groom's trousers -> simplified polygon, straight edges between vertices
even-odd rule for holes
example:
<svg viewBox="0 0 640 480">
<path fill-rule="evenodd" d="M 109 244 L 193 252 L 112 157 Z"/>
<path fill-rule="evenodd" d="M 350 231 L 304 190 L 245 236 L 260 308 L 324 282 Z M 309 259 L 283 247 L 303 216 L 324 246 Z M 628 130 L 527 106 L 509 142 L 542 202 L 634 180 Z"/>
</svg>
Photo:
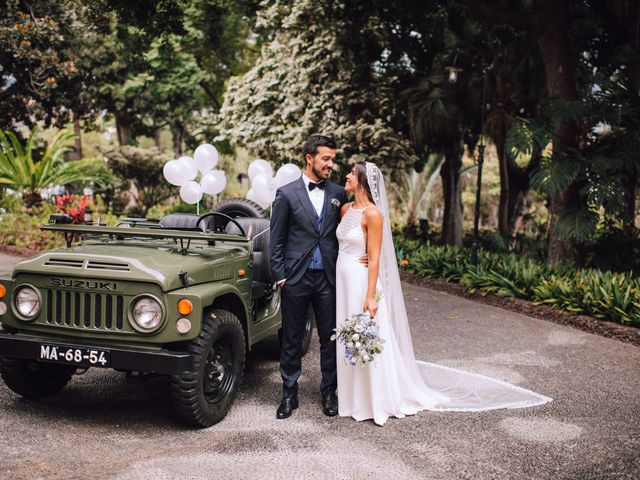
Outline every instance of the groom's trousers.
<svg viewBox="0 0 640 480">
<path fill-rule="evenodd" d="M 331 336 L 335 327 L 335 288 L 328 281 L 324 270 L 307 270 L 299 281 L 293 285 L 285 284 L 281 291 L 282 313 L 283 320 L 282 327 L 282 344 L 280 362 L 280 370 L 283 382 L 283 394 L 284 398 L 297 396 L 298 382 L 301 372 L 301 349 L 309 306 L 313 307 L 320 344 L 320 359 L 322 378 L 320 389 L 322 394 L 334 394 L 337 387 L 336 358 L 336 350 L 335 341 L 331 341 Z"/>
</svg>

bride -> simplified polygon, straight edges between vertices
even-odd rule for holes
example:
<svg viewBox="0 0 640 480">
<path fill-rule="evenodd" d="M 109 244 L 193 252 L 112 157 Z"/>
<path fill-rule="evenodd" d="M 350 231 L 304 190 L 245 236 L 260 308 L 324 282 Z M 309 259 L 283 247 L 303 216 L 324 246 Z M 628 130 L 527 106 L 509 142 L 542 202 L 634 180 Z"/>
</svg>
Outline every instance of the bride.
<svg viewBox="0 0 640 480">
<path fill-rule="evenodd" d="M 478 411 L 505 408 L 518 408 L 544 404 L 552 399 L 491 378 L 425 362 L 417 362 L 414 355 L 392 237 L 388 202 L 382 173 L 374 163 L 358 162 L 346 178 L 345 190 L 355 196 L 354 201 L 343 206 L 341 212 L 341 221 L 336 232 L 339 244 L 336 279 L 336 322 L 338 327 L 353 314 L 367 312 L 377 323 L 381 337 L 385 340 L 383 352 L 372 362 L 363 367 L 351 365 L 345 360 L 345 346 L 337 342 L 337 364 L 339 416 L 350 416 L 359 421 L 373 419 L 376 424 L 383 425 L 389 417 L 402 418 L 422 410 L 443 411 Z M 368 255 L 368 268 L 358 260 L 364 255 Z M 382 297 L 376 302 L 377 290 L 382 290 Z"/>
</svg>

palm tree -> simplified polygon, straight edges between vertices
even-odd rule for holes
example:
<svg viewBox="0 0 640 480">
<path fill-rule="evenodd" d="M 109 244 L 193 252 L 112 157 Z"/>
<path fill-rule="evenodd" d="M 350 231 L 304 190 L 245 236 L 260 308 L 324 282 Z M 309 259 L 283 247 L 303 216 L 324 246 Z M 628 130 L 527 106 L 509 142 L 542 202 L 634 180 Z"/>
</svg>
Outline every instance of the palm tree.
<svg viewBox="0 0 640 480">
<path fill-rule="evenodd" d="M 463 86 L 447 84 L 443 74 L 436 74 L 421 81 L 419 85 L 404 92 L 408 101 L 408 118 L 410 134 L 417 151 L 427 150 L 434 153 L 441 153 L 445 156 L 440 171 L 443 189 L 444 209 L 441 240 L 445 244 L 462 246 L 462 226 L 461 173 L 465 134 L 468 130 L 468 123 L 472 120 L 465 107 L 468 103 Z"/>
<path fill-rule="evenodd" d="M 415 225 L 420 213 L 427 210 L 431 200 L 433 188 L 438 178 L 444 159 L 442 155 L 430 155 L 424 167 L 420 173 L 413 169 L 408 172 L 403 169 L 400 173 L 400 182 L 389 183 L 395 194 L 397 203 L 405 215 L 407 226 Z"/>
<path fill-rule="evenodd" d="M 37 131 L 33 130 L 24 146 L 13 132 L 0 130 L 0 185 L 16 190 L 22 194 L 24 203 L 28 207 L 40 204 L 42 190 L 55 185 L 65 185 L 76 182 L 88 181 L 103 186 L 109 183 L 111 179 L 111 174 L 103 162 L 92 159 L 86 159 L 75 161 L 64 161 L 63 154 L 71 148 L 76 135 L 62 130 L 56 133 L 50 142 L 46 145 L 40 158 L 34 158 L 37 147 Z"/>
</svg>

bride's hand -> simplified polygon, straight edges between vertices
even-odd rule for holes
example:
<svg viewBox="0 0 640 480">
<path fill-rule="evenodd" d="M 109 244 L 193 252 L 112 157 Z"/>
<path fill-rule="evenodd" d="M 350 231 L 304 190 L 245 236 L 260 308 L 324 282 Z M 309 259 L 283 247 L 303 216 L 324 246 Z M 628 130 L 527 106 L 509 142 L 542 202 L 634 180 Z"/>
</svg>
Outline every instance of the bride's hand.
<svg viewBox="0 0 640 480">
<path fill-rule="evenodd" d="M 378 303 L 374 297 L 370 298 L 366 298 L 363 307 L 363 311 L 366 312 L 368 311 L 372 319 L 373 318 L 374 318 L 377 312 L 378 308 Z"/>
</svg>

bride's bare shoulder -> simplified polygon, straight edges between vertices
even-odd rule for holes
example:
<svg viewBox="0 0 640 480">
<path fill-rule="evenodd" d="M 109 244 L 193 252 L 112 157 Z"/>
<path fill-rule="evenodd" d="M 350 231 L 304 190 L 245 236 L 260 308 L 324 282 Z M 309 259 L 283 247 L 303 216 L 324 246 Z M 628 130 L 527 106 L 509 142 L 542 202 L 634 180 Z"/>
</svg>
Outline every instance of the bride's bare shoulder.
<svg viewBox="0 0 640 480">
<path fill-rule="evenodd" d="M 375 225 L 376 224 L 382 224 L 383 217 L 381 212 L 377 205 L 372 205 L 365 208 L 363 212 L 363 216 L 366 223 Z"/>
</svg>

